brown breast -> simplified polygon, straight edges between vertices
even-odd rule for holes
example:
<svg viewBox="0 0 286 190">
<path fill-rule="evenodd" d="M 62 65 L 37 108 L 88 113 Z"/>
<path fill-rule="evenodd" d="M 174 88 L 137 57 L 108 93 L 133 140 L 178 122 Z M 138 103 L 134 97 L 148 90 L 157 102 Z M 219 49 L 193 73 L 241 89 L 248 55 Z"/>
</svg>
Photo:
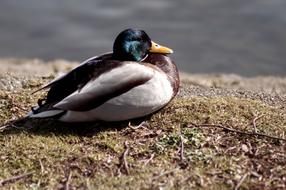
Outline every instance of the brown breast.
<svg viewBox="0 0 286 190">
<path fill-rule="evenodd" d="M 161 69 L 161 70 L 167 74 L 168 78 L 172 85 L 173 89 L 174 92 L 173 97 L 178 93 L 180 82 L 178 70 L 175 64 L 168 56 L 161 54 L 150 53 L 146 59 L 145 58 L 144 62 L 153 64 L 154 65 Z"/>
</svg>

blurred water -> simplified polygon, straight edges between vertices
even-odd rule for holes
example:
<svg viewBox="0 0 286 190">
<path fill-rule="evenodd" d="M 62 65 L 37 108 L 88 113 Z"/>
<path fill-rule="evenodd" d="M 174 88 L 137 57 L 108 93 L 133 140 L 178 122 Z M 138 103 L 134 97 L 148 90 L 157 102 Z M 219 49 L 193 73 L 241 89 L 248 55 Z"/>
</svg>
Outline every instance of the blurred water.
<svg viewBox="0 0 286 190">
<path fill-rule="evenodd" d="M 0 57 L 37 58 L 48 60 L 60 58 L 81 61 L 89 57 L 111 50 L 114 38 L 121 30 L 131 27 L 136 27 L 144 29 L 154 41 L 170 47 L 176 51 L 172 56 L 181 71 L 195 73 L 235 73 L 248 76 L 261 75 L 286 75 L 286 0 L 280 0 L 148 0 L 95 0 L 86 0 L 82 1 L 74 0 L 50 0 L 46 1 L 32 0 L 1 0 L 0 5 Z"/>
</svg>

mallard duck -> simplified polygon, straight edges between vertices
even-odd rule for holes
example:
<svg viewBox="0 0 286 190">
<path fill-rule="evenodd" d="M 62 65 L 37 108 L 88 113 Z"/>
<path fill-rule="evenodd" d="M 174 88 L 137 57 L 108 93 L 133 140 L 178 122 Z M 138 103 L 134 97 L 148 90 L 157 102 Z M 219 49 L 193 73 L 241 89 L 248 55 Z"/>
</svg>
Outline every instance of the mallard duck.
<svg viewBox="0 0 286 190">
<path fill-rule="evenodd" d="M 38 90 L 49 89 L 46 98 L 38 101 L 38 106 L 34 107 L 28 116 L 32 118 L 38 118 L 53 117 L 65 122 L 87 122 L 99 120 L 108 121 L 119 121 L 137 118 L 148 115 L 157 111 L 167 105 L 174 97 L 177 94 L 179 86 L 179 77 L 177 67 L 171 59 L 166 55 L 174 52 L 171 49 L 160 45 L 152 41 L 148 35 L 143 30 L 133 29 L 127 29 L 122 32 L 116 37 L 113 47 L 113 52 L 90 58 L 68 73 L 56 79 Z"/>
</svg>

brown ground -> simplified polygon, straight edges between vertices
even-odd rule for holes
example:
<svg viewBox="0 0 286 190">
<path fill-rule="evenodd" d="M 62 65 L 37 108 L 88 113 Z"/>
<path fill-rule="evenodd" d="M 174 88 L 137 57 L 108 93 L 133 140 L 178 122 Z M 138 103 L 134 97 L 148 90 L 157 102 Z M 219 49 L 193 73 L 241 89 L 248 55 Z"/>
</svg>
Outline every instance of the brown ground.
<svg viewBox="0 0 286 190">
<path fill-rule="evenodd" d="M 284 141 L 255 135 L 247 135 L 215 127 L 202 127 L 206 125 L 223 126 L 233 130 L 239 130 L 243 132 L 256 132 L 285 139 L 286 127 L 286 99 L 285 95 L 286 78 L 264 77 L 246 78 L 234 75 L 182 75 L 182 81 L 180 93 L 168 106 L 152 116 L 143 118 L 145 123 L 139 125 L 142 120 L 129 122 L 109 123 L 66 124 L 51 120 L 24 120 L 0 129 L 0 188 L 11 189 L 186 189 L 286 189 L 286 146 Z M 65 61 L 55 61 L 45 64 L 39 60 L 0 60 L 0 125 L 26 115 L 32 105 L 36 105 L 37 99 L 45 93 L 31 95 L 31 92 L 58 75 L 69 70 L 78 64 Z"/>
</svg>

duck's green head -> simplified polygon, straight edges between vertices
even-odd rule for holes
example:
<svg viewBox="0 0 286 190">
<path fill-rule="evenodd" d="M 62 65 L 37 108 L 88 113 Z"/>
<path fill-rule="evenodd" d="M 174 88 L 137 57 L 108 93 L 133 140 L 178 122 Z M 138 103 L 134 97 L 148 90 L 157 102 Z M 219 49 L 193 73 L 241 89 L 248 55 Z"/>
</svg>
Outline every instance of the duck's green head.
<svg viewBox="0 0 286 190">
<path fill-rule="evenodd" d="M 143 30 L 133 29 L 127 29 L 120 33 L 116 38 L 113 47 L 113 58 L 117 60 L 124 61 L 140 61 L 144 59 L 148 54 L 150 52 L 154 53 L 169 54 L 174 52 L 170 49 L 166 47 L 161 46 L 152 41 L 151 40 L 149 36 Z"/>
</svg>

